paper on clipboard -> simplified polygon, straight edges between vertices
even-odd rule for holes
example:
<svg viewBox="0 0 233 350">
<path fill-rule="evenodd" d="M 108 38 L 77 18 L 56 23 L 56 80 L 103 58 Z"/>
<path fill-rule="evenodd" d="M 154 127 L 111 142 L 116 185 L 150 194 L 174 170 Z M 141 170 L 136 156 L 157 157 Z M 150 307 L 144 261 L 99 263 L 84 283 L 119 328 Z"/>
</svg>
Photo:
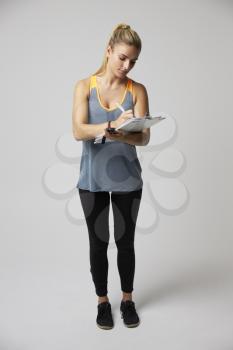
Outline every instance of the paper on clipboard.
<svg viewBox="0 0 233 350">
<path fill-rule="evenodd" d="M 139 132 L 143 130 L 145 128 L 149 128 L 158 123 L 166 118 L 161 115 L 158 115 L 158 116 L 151 117 L 153 116 L 137 117 L 133 117 L 127 120 L 122 124 L 114 130 L 119 130 L 127 132 Z M 104 135 L 104 133 L 103 133 L 95 137 L 94 144 L 101 143 L 102 143 L 102 139 Z M 107 138 L 106 137 L 105 142 L 115 142 L 115 140 L 111 140 Z"/>
<path fill-rule="evenodd" d="M 145 128 L 149 128 L 156 124 L 165 119 L 166 118 L 160 115 L 159 116 L 151 117 L 153 116 L 137 117 L 133 117 L 127 120 L 122 124 L 118 127 L 117 126 L 116 130 L 121 130 L 129 132 L 139 132 L 143 130 Z"/>
</svg>

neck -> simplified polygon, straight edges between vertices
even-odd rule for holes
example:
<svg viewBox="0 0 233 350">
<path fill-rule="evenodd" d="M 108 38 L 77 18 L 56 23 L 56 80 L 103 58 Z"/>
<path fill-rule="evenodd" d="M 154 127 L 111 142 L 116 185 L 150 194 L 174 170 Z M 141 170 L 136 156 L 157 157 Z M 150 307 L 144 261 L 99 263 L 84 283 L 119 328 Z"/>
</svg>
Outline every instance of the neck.
<svg viewBox="0 0 233 350">
<path fill-rule="evenodd" d="M 99 74 L 96 76 L 101 77 L 101 83 L 107 88 L 116 89 L 123 85 L 127 82 L 127 78 L 126 76 L 122 78 L 117 77 L 114 73 L 107 68 L 104 72 L 99 73 Z"/>
</svg>

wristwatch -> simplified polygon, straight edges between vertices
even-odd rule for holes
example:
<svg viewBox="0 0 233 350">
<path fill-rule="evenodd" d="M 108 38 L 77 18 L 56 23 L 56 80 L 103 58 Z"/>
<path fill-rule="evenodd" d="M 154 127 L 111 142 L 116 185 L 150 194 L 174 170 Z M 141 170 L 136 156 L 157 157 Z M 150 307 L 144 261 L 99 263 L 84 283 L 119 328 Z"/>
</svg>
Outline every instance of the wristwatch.
<svg viewBox="0 0 233 350">
<path fill-rule="evenodd" d="M 106 140 L 106 138 L 104 135 L 102 138 L 102 142 L 100 143 L 104 144 Z M 111 121 L 108 121 L 108 128 L 112 127 L 111 126 Z"/>
<path fill-rule="evenodd" d="M 100 143 L 104 144 L 106 140 L 106 138 L 104 135 L 102 138 L 102 142 Z M 111 121 L 108 121 L 108 128 L 111 128 Z"/>
</svg>

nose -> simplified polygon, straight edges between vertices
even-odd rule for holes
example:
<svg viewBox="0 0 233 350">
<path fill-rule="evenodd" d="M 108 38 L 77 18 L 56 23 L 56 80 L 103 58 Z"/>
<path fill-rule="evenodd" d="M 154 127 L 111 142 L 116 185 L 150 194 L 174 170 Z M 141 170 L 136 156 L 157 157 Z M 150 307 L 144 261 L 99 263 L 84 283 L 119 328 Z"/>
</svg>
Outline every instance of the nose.
<svg viewBox="0 0 233 350">
<path fill-rule="evenodd" d="M 130 63 L 126 61 L 125 61 L 123 66 L 125 71 L 127 71 L 129 68 Z"/>
</svg>

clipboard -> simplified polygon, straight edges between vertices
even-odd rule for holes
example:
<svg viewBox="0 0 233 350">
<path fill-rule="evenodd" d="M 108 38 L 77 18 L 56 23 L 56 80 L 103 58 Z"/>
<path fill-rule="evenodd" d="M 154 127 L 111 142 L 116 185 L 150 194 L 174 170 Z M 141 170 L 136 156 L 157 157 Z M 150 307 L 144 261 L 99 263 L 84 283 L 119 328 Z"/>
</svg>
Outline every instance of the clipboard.
<svg viewBox="0 0 233 350">
<path fill-rule="evenodd" d="M 118 127 L 117 126 L 116 130 L 122 130 L 128 132 L 139 132 L 143 130 L 145 128 L 149 128 L 156 124 L 165 119 L 166 118 L 160 115 L 159 116 L 151 117 L 153 116 L 137 117 L 133 117 L 127 120 L 122 124 Z"/>
<path fill-rule="evenodd" d="M 167 118 L 160 115 L 152 117 L 153 116 L 137 117 L 133 117 L 127 120 L 122 124 L 114 130 L 119 130 L 124 131 L 128 133 L 135 132 L 139 132 L 143 130 L 145 128 L 149 128 L 157 124 Z M 94 144 L 103 143 L 103 135 L 105 134 L 99 134 L 94 140 Z M 111 140 L 106 138 L 104 141 L 107 142 L 115 142 L 115 140 Z"/>
</svg>

